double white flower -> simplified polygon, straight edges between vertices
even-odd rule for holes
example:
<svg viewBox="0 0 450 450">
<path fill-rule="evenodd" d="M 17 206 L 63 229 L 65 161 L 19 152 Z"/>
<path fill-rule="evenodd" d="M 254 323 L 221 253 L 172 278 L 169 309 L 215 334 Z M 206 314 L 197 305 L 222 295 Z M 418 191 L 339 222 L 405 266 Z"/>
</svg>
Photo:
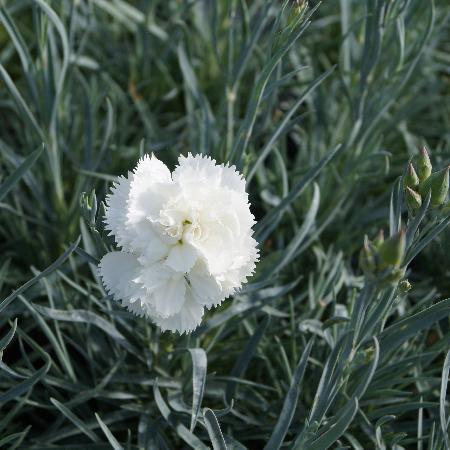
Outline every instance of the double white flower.
<svg viewBox="0 0 450 450">
<path fill-rule="evenodd" d="M 105 222 L 121 251 L 110 252 L 103 257 L 98 268 L 106 290 L 131 311 L 138 315 L 148 317 L 164 330 L 187 332 L 196 328 L 201 321 L 205 308 L 216 306 L 239 288 L 253 272 L 258 258 L 257 242 L 252 238 L 252 227 L 255 222 L 249 208 L 244 178 L 233 167 L 217 165 L 213 159 L 199 155 L 186 157 L 180 156 L 177 167 L 172 174 L 166 166 L 154 156 L 143 156 L 133 173 L 129 171 L 128 178 L 120 177 L 107 197 Z"/>
</svg>

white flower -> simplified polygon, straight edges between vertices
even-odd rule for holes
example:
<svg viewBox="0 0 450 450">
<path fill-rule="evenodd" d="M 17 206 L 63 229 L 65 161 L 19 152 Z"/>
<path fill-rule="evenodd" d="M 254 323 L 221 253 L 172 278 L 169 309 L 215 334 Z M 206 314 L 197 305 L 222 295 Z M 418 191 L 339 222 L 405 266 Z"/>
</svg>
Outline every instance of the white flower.
<svg viewBox="0 0 450 450">
<path fill-rule="evenodd" d="M 120 177 L 107 197 L 107 205 L 105 219 L 106 225 L 121 250 L 108 253 L 102 259 L 99 266 L 100 275 L 107 291 L 133 313 L 150 318 L 164 330 L 187 332 L 197 328 L 205 310 L 218 305 L 227 297 L 236 292 L 253 272 L 258 258 L 257 242 L 252 238 L 252 227 L 255 222 L 249 208 L 244 178 L 233 167 L 218 165 L 213 159 L 199 155 L 194 156 L 190 154 L 186 157 L 180 156 L 178 165 L 172 174 L 166 166 L 154 156 L 144 156 L 139 162 L 134 172 L 129 172 L 128 177 Z"/>
</svg>

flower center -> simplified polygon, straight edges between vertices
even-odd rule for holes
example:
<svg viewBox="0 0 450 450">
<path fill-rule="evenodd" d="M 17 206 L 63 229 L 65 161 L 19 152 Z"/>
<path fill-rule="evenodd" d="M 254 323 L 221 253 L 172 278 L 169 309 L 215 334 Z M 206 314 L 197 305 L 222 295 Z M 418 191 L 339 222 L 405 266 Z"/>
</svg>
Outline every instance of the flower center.
<svg viewBox="0 0 450 450">
<path fill-rule="evenodd" d="M 197 221 L 192 218 L 193 214 L 189 215 L 183 212 L 175 210 L 162 210 L 158 221 L 162 228 L 162 232 L 174 239 L 179 244 L 183 244 L 183 240 L 199 239 L 202 235 L 201 227 Z"/>
<path fill-rule="evenodd" d="M 186 231 L 192 223 L 190 220 L 186 219 L 184 221 L 183 219 L 182 226 L 181 236 L 180 239 L 178 241 L 179 244 L 183 244 L 183 238 L 186 232 Z"/>
</svg>

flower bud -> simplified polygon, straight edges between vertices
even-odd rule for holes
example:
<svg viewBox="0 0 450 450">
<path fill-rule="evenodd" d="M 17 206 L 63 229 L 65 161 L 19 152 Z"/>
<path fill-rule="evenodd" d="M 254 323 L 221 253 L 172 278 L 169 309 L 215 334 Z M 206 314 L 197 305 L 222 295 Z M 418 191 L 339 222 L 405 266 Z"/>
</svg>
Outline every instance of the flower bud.
<svg viewBox="0 0 450 450">
<path fill-rule="evenodd" d="M 420 192 L 422 195 L 426 195 L 430 189 L 431 191 L 431 200 L 430 202 L 432 206 L 439 206 L 443 204 L 446 200 L 449 189 L 449 174 L 450 166 L 447 166 L 446 168 L 431 175 L 420 187 Z"/>
<path fill-rule="evenodd" d="M 359 257 L 359 264 L 364 273 L 371 273 L 375 271 L 376 267 L 376 253 L 374 249 L 367 236 L 365 236 L 363 248 L 361 250 Z"/>
<path fill-rule="evenodd" d="M 406 201 L 408 206 L 411 210 L 415 210 L 420 208 L 422 204 L 422 200 L 421 195 L 414 190 L 408 187 L 406 187 L 405 193 Z"/>
<path fill-rule="evenodd" d="M 405 188 L 410 187 L 408 188 L 414 189 L 418 187 L 420 181 L 412 163 L 409 163 L 406 174 L 405 174 L 404 178 L 404 182 Z"/>
<path fill-rule="evenodd" d="M 80 203 L 82 215 L 85 220 L 90 226 L 94 226 L 95 224 L 97 212 L 97 200 L 95 190 L 92 190 L 90 194 L 85 193 L 87 192 L 82 192 L 80 198 Z"/>
<path fill-rule="evenodd" d="M 412 287 L 410 283 L 407 279 L 405 279 L 400 282 L 398 286 L 398 290 L 400 295 L 405 295 L 410 291 Z"/>
<path fill-rule="evenodd" d="M 384 269 L 390 266 L 400 267 L 404 256 L 406 243 L 405 240 L 405 232 L 402 228 L 402 230 L 388 239 L 383 242 L 379 249 L 379 254 L 381 265 L 380 269 Z"/>
<path fill-rule="evenodd" d="M 417 163 L 418 171 L 418 176 L 421 182 L 425 181 L 431 174 L 432 170 L 432 166 L 427 149 L 425 148 L 427 147 L 422 147 Z"/>
<path fill-rule="evenodd" d="M 373 242 L 374 245 L 377 250 L 384 241 L 384 231 L 385 230 L 381 229 L 380 230 Z"/>
</svg>

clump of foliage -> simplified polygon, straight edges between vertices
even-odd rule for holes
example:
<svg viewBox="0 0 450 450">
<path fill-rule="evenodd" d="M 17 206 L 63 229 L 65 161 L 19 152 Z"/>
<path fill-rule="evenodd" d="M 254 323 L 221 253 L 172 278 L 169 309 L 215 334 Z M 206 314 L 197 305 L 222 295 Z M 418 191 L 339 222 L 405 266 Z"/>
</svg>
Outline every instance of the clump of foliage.
<svg viewBox="0 0 450 450">
<path fill-rule="evenodd" d="M 0 5 L 0 295 L 0 447 L 11 449 L 167 449 L 171 448 L 258 449 L 449 449 L 449 407 L 447 388 L 450 365 L 450 313 L 448 167 L 450 161 L 448 43 L 450 8 L 446 0 L 345 0 L 324 2 L 247 0 L 188 1 L 62 0 L 6 0 Z M 106 296 L 97 278 L 96 263 L 112 243 L 102 227 L 103 199 L 113 179 L 133 167 L 141 154 L 153 152 L 172 168 L 179 154 L 190 151 L 233 163 L 246 175 L 262 256 L 255 276 L 241 292 L 210 314 L 191 336 L 162 333 L 144 319 L 137 319 Z M 431 155 L 419 150 L 425 144 Z"/>
</svg>

